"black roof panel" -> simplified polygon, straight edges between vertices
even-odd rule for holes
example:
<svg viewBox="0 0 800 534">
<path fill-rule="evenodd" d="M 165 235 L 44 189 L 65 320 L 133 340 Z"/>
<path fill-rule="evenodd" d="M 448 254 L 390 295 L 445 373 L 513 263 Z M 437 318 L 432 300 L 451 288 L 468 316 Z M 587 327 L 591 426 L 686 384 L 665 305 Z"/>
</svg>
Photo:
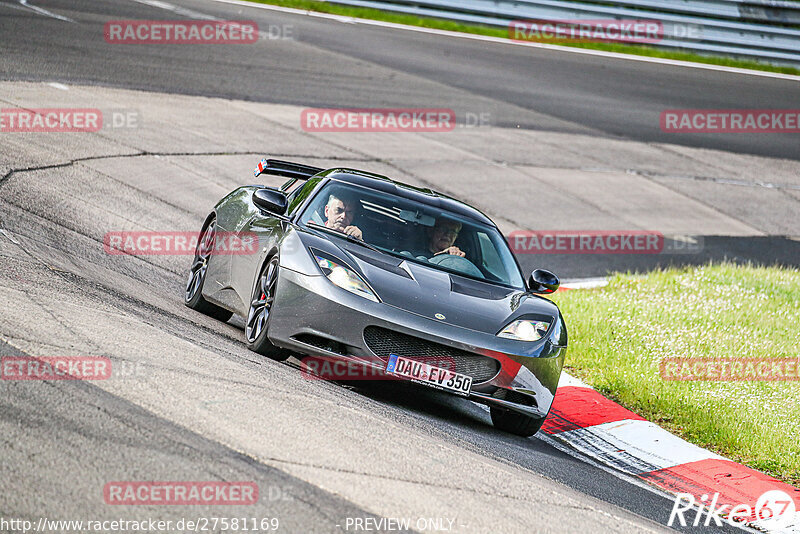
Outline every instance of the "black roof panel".
<svg viewBox="0 0 800 534">
<path fill-rule="evenodd" d="M 496 226 L 488 217 L 478 210 L 462 202 L 451 197 L 427 188 L 421 188 L 393 180 L 385 176 L 349 168 L 332 168 L 320 174 L 341 182 L 349 183 L 392 194 L 455 213 L 478 222 L 492 226 Z"/>
</svg>

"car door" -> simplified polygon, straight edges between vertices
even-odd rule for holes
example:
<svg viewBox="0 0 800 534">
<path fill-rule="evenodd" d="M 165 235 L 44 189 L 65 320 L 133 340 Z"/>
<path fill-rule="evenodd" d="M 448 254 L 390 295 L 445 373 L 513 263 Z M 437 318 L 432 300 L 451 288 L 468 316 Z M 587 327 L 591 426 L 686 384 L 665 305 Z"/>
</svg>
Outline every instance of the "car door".
<svg viewBox="0 0 800 534">
<path fill-rule="evenodd" d="M 288 207 L 286 216 L 280 217 L 261 210 L 252 203 L 252 191 L 248 200 L 248 209 L 247 216 L 242 219 L 235 230 L 242 239 L 249 238 L 255 238 L 258 244 L 256 254 L 237 254 L 231 256 L 230 269 L 231 284 L 236 294 L 236 298 L 239 303 L 236 309 L 246 316 L 252 296 L 255 281 L 266 259 L 267 254 L 275 248 L 282 240 L 284 234 L 290 227 L 289 218 L 299 206 L 303 203 L 319 182 L 319 178 L 299 183 L 297 187 L 288 191 Z"/>
<path fill-rule="evenodd" d="M 231 285 L 230 274 L 232 255 L 228 245 L 238 225 L 249 217 L 251 210 L 248 206 L 251 202 L 252 188 L 244 187 L 231 192 L 216 206 L 216 228 L 217 234 L 213 252 L 210 259 L 202 294 L 211 302 L 237 312 L 240 304 Z"/>
</svg>

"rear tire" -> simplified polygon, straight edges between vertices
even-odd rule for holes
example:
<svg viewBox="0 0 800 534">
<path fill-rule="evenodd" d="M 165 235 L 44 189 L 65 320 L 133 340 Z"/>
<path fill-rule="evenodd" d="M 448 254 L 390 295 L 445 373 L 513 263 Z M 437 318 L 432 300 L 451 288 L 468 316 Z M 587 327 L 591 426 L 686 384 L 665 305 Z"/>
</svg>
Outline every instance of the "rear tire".
<svg viewBox="0 0 800 534">
<path fill-rule="evenodd" d="M 274 301 L 278 278 L 279 268 L 279 260 L 277 255 L 270 258 L 259 273 L 252 296 L 245 328 L 245 338 L 248 349 L 278 361 L 284 361 L 291 355 L 290 351 L 277 347 L 271 343 L 268 337 L 269 320 Z"/>
<path fill-rule="evenodd" d="M 202 297 L 202 291 L 206 278 L 207 268 L 214 246 L 216 231 L 216 221 L 213 217 L 201 232 L 196 249 L 185 291 L 184 304 L 190 308 L 224 322 L 230 319 L 233 313 L 209 302 Z"/>
<path fill-rule="evenodd" d="M 537 433 L 542 426 L 546 418 L 537 418 L 510 411 L 497 408 L 491 406 L 490 411 L 493 424 L 497 429 L 517 435 L 525 437 L 530 437 Z"/>
</svg>

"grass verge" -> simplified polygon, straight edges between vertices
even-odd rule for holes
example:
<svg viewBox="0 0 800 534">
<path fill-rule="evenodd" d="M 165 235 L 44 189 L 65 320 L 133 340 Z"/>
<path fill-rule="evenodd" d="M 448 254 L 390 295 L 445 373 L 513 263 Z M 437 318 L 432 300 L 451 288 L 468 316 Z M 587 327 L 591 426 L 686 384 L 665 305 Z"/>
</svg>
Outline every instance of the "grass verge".
<svg viewBox="0 0 800 534">
<path fill-rule="evenodd" d="M 252 2 L 334 14 L 351 17 L 369 19 L 408 25 L 504 38 L 508 38 L 508 29 L 472 24 L 464 24 L 447 20 L 409 15 L 374 9 L 337 5 L 315 0 L 246 0 Z M 558 45 L 677 60 L 788 74 L 800 76 L 800 69 L 788 66 L 780 66 L 754 61 L 735 59 L 719 56 L 708 56 L 687 52 L 663 50 L 647 46 L 609 43 L 583 42 L 557 42 Z"/>
<path fill-rule="evenodd" d="M 631 410 L 691 442 L 799 487 L 800 481 L 800 381 L 675 382 L 662 380 L 658 365 L 663 358 L 800 358 L 800 270 L 747 267 L 724 264 L 654 272 L 644 276 L 618 275 L 603 289 L 558 292 L 553 299 L 560 307 L 569 327 L 570 347 L 567 360 L 568 371 Z"/>
</svg>

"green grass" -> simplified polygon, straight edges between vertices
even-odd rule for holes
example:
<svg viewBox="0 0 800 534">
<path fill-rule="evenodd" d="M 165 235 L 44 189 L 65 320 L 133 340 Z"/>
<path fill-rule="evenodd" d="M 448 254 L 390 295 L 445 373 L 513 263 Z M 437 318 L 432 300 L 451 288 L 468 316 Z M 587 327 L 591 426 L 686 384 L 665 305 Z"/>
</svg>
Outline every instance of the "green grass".
<svg viewBox="0 0 800 534">
<path fill-rule="evenodd" d="M 439 19 L 396 13 L 374 9 L 337 5 L 315 0 L 247 0 L 253 2 L 334 14 L 351 17 L 369 19 L 430 28 L 504 38 L 508 38 L 508 29 L 494 27 L 460 23 Z M 734 59 L 720 56 L 708 56 L 687 52 L 663 50 L 646 46 L 609 43 L 583 42 L 566 42 L 558 41 L 559 45 L 660 58 L 693 62 L 796 75 L 800 75 L 800 69 L 787 66 L 780 66 L 754 61 Z"/>
<path fill-rule="evenodd" d="M 747 267 L 724 264 L 655 272 L 645 276 L 617 275 L 605 289 L 558 292 L 554 297 L 568 324 L 570 343 L 566 369 L 624 406 L 688 440 L 796 486 L 800 485 L 800 381 L 679 382 L 662 380 L 658 363 L 664 358 L 800 358 L 800 270 Z"/>
</svg>

